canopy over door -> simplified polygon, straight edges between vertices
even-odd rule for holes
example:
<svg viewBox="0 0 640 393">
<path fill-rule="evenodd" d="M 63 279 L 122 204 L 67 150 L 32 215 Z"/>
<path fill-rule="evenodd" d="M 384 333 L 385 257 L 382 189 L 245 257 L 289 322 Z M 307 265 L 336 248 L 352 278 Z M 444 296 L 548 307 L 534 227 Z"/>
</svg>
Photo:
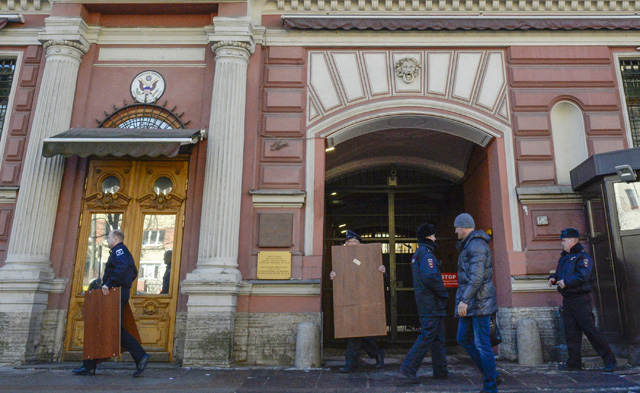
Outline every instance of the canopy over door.
<svg viewBox="0 0 640 393">
<path fill-rule="evenodd" d="M 131 129 L 109 128 L 73 128 L 69 130 L 44 140 L 42 153 L 44 157 L 52 157 L 56 155 L 68 156 L 77 155 L 82 157 L 93 156 L 103 157 L 107 156 L 154 157 L 164 156 L 173 157 L 179 154 L 182 146 L 189 147 L 204 139 L 204 130 L 184 129 Z"/>
</svg>

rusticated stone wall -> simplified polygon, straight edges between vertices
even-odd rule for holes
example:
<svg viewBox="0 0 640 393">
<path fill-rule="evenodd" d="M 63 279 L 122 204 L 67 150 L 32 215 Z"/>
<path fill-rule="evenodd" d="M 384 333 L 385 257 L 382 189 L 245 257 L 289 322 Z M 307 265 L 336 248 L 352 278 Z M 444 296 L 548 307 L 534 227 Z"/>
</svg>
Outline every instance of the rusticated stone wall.
<svg viewBox="0 0 640 393">
<path fill-rule="evenodd" d="M 238 365 L 250 365 L 293 366 L 295 359 L 297 326 L 301 322 L 311 322 L 321 326 L 322 313 L 255 313 L 237 312 L 235 318 L 234 362 Z"/>
</svg>

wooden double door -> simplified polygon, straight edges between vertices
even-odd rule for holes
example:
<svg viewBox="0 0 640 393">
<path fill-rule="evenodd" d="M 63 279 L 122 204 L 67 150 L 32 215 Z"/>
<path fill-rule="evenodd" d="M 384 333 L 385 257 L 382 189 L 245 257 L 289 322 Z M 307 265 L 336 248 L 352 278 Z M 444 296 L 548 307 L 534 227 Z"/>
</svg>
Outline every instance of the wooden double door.
<svg viewBox="0 0 640 393">
<path fill-rule="evenodd" d="M 138 267 L 138 277 L 132 285 L 130 301 L 145 350 L 152 353 L 155 361 L 172 361 L 172 356 L 177 294 L 179 285 L 180 258 L 187 186 L 188 162 L 184 160 L 145 161 L 121 160 L 92 160 L 89 165 L 84 193 L 79 237 L 76 256 L 65 343 L 65 360 L 78 360 L 82 358 L 84 325 L 83 318 L 84 294 L 92 280 L 102 276 L 109 254 L 106 238 L 112 229 L 121 229 L 125 235 L 124 243 L 130 250 Z"/>
</svg>

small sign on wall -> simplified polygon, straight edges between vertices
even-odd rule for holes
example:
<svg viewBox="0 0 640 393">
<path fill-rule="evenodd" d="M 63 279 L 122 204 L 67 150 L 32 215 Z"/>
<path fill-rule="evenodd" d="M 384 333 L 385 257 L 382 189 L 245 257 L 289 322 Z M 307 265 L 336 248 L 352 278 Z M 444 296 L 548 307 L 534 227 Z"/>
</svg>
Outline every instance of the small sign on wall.
<svg viewBox="0 0 640 393">
<path fill-rule="evenodd" d="M 442 273 L 443 283 L 446 288 L 457 288 L 458 286 L 458 274 L 456 273 Z"/>
<path fill-rule="evenodd" d="M 258 253 L 257 268 L 257 279 L 291 279 L 291 253 L 287 251 L 262 251 Z"/>
<path fill-rule="evenodd" d="M 259 213 L 259 221 L 258 244 L 259 247 L 292 247 L 293 216 L 293 213 Z"/>
</svg>

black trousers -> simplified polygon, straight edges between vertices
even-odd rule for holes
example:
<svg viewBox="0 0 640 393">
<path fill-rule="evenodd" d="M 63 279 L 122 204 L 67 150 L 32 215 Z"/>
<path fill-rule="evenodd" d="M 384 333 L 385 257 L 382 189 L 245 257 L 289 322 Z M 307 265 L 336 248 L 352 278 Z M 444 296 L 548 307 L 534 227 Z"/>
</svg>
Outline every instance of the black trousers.
<svg viewBox="0 0 640 393">
<path fill-rule="evenodd" d="M 568 353 L 567 366 L 580 368 L 582 363 L 581 358 L 582 333 L 584 333 L 591 344 L 604 361 L 605 365 L 616 364 L 616 359 L 611 350 L 609 345 L 604 336 L 595 326 L 595 319 L 592 311 L 591 294 L 580 294 L 563 297 L 563 317 Z"/>
<path fill-rule="evenodd" d="M 431 350 L 432 360 L 433 375 L 437 377 L 442 377 L 448 375 L 445 351 L 445 343 L 446 341 L 444 317 L 420 317 L 421 327 L 420 333 L 401 366 L 401 370 L 415 376 L 425 357 L 429 350 Z"/>
<path fill-rule="evenodd" d="M 138 341 L 121 325 L 121 345 L 125 350 L 129 352 L 136 363 L 146 354 L 146 352 Z M 121 288 L 121 324 L 122 322 L 122 313 L 126 304 L 128 303 L 129 297 L 129 289 Z M 87 360 L 83 360 L 83 366 L 88 369 L 94 369 L 99 362 L 103 361 L 103 359 L 89 359 Z"/>
<path fill-rule="evenodd" d="M 375 342 L 374 337 L 356 337 L 347 339 L 347 346 L 345 358 L 345 368 L 350 369 L 356 368 L 358 364 L 358 358 L 360 350 L 363 348 L 370 358 L 375 359 L 381 352 L 381 350 Z"/>
</svg>

